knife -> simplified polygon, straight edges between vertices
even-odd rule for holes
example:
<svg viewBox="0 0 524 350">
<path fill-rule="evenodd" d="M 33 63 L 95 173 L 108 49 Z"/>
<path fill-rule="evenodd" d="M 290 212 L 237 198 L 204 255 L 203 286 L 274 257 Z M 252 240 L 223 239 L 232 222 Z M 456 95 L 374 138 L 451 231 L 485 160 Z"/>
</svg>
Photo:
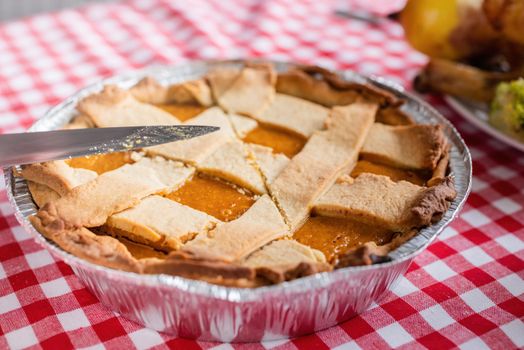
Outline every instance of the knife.
<svg viewBox="0 0 524 350">
<path fill-rule="evenodd" d="M 122 151 L 127 151 L 200 136 L 218 130 L 219 127 L 194 125 L 165 125 L 163 126 L 149 126 L 127 127 L 95 128 L 11 134 L 0 135 L 0 167 L 71 158 L 89 155 Z"/>
</svg>

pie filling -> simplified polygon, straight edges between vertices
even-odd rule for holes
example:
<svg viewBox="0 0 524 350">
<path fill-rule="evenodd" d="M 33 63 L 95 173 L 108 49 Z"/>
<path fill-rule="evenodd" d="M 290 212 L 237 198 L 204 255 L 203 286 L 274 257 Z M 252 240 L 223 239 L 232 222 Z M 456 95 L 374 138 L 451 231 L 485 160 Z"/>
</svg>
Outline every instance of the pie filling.
<svg viewBox="0 0 524 350">
<path fill-rule="evenodd" d="M 307 140 L 301 136 L 288 131 L 261 124 L 259 123 L 258 127 L 254 129 L 245 136 L 243 140 L 248 143 L 253 143 L 272 148 L 275 153 L 282 153 L 290 158 L 297 154 L 304 146 Z"/>
<path fill-rule="evenodd" d="M 350 219 L 319 216 L 311 216 L 302 227 L 295 232 L 293 238 L 299 242 L 324 253 L 328 262 L 333 262 L 340 255 L 367 242 L 373 241 L 380 245 L 388 243 L 392 238 L 393 234 L 392 232 L 382 228 L 361 223 Z"/>
<path fill-rule="evenodd" d="M 83 157 L 74 158 L 66 160 L 66 163 L 70 166 L 74 168 L 82 168 L 94 171 L 100 174 L 119 168 L 124 165 L 133 163 L 129 152 L 116 152 L 114 153 L 103 154 L 97 155 L 91 155 Z"/>
<path fill-rule="evenodd" d="M 197 105 L 192 105 L 170 104 L 158 104 L 156 106 L 169 113 L 175 116 L 179 120 L 183 122 L 184 121 L 191 119 L 199 114 L 205 110 L 206 110 L 206 107 Z"/>
<path fill-rule="evenodd" d="M 146 245 L 137 243 L 127 239 L 120 236 L 116 238 L 123 244 L 124 244 L 133 257 L 137 259 L 152 258 L 157 258 L 162 259 L 166 257 L 166 254 L 153 248 Z"/>
<path fill-rule="evenodd" d="M 408 181 L 417 185 L 421 186 L 425 185 L 427 181 L 431 176 L 421 171 L 413 171 L 396 168 L 389 166 L 364 160 L 359 160 L 350 175 L 354 178 L 358 176 L 363 173 L 370 173 L 378 175 L 382 175 L 390 177 L 392 181 L 398 182 L 403 180 Z"/>
<path fill-rule="evenodd" d="M 254 195 L 248 191 L 223 180 L 200 173 L 198 173 L 190 180 L 185 183 L 182 187 L 166 196 L 168 198 L 195 209 L 206 213 L 220 220 L 225 222 L 233 220 L 239 217 L 250 208 L 256 199 Z"/>
</svg>

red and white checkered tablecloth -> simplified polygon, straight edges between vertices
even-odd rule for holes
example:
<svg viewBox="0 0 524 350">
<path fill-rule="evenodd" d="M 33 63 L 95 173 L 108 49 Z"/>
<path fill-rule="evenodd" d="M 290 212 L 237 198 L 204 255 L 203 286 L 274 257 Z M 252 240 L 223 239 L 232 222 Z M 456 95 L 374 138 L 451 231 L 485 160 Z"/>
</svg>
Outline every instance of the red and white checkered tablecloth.
<svg viewBox="0 0 524 350">
<path fill-rule="evenodd" d="M 474 161 L 473 191 L 459 218 L 423 253 L 416 258 L 405 277 L 383 300 L 359 316 L 338 326 L 298 339 L 247 345 L 205 343 L 179 339 L 144 328 L 106 309 L 79 281 L 66 264 L 53 259 L 47 251 L 39 247 L 17 223 L 2 184 L 0 188 L 0 348 L 44 348 L 48 349 L 85 348 L 174 348 L 189 349 L 208 348 L 301 349 L 416 348 L 507 349 L 524 347 L 524 154 L 504 146 L 461 119 L 438 98 L 430 98 L 431 102 L 457 126 L 471 149 Z M 362 22 L 336 17 L 333 13 L 337 3 L 331 1 L 259 0 L 204 1 L 138 0 L 111 4 L 102 4 L 38 16 L 0 25 L 0 133 L 24 130 L 50 107 L 88 83 L 134 68 L 157 64 L 177 64 L 191 59 L 257 57 L 319 64 L 329 68 L 341 68 L 388 77 L 406 86 L 425 60 L 424 56 L 412 50 L 404 41 L 402 27 L 393 23 L 372 26 Z M 338 6 L 363 5 L 385 13 L 402 5 L 402 1 L 338 1 Z"/>
</svg>

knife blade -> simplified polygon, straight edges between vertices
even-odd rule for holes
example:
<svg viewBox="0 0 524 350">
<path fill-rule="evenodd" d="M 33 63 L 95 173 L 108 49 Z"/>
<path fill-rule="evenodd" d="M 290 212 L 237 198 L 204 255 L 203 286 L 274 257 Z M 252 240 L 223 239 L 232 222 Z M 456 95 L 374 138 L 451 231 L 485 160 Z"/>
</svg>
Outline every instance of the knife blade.
<svg viewBox="0 0 524 350">
<path fill-rule="evenodd" d="M 71 158 L 89 155 L 122 151 L 127 151 L 200 136 L 218 130 L 219 127 L 195 125 L 164 125 L 160 126 L 115 127 L 107 128 L 94 128 L 70 130 L 61 130 L 0 135 L 0 167 Z"/>
</svg>

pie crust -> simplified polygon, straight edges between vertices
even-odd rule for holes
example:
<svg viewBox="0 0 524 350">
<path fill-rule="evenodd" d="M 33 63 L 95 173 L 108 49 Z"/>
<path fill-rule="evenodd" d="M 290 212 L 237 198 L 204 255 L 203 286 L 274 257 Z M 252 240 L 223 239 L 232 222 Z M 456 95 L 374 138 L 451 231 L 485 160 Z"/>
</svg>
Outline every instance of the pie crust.
<svg viewBox="0 0 524 350">
<path fill-rule="evenodd" d="M 108 85 L 99 93 L 87 97 L 78 103 L 78 111 L 90 117 L 96 127 L 140 126 L 143 125 L 175 125 L 181 123 L 174 116 L 164 111 L 149 104 L 141 102 L 134 98 L 131 92 L 122 89 L 116 86 Z"/>
<path fill-rule="evenodd" d="M 69 253 L 106 267 L 147 274 L 165 273 L 229 286 L 252 287 L 277 283 L 346 266 L 379 263 L 388 259 L 388 253 L 418 233 L 418 229 L 432 224 L 445 212 L 456 195 L 448 167 L 450 150 L 440 126 L 415 124 L 402 110 L 402 100 L 378 87 L 344 81 L 336 74 L 317 67 L 299 67 L 277 74 L 271 64 L 246 62 L 242 68 L 217 68 L 199 79 L 172 85 L 163 85 L 148 77 L 127 90 L 111 85 L 79 101 L 78 114 L 65 128 L 76 128 L 168 124 L 208 125 L 219 126 L 219 131 L 193 139 L 166 144 L 116 156 L 103 155 L 87 160 L 57 161 L 23 166 L 19 174 L 26 179 L 39 211 L 30 219 L 36 229 Z"/>
</svg>

